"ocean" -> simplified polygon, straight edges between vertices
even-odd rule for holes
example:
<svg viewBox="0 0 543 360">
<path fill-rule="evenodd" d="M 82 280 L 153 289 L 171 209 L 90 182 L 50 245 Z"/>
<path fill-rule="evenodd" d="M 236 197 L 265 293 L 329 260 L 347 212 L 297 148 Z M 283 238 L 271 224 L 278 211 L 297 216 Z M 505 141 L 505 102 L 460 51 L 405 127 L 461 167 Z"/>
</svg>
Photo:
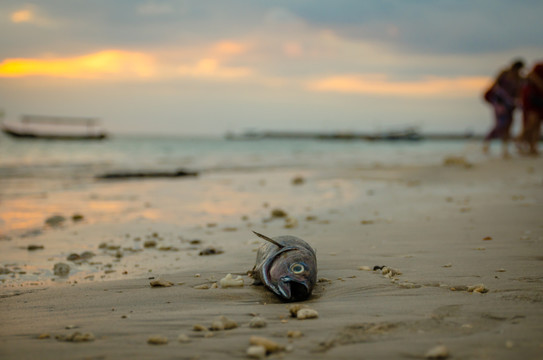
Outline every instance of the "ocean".
<svg viewBox="0 0 543 360">
<path fill-rule="evenodd" d="M 428 165 L 441 163 L 444 157 L 453 155 L 475 157 L 480 157 L 479 143 L 465 140 L 451 141 L 380 141 L 288 139 L 232 140 L 221 138 L 192 138 L 125 136 L 116 136 L 100 141 L 73 141 L 23 140 L 0 136 L 0 180 L 3 184 L 0 197 L 27 195 L 36 191 L 51 191 L 61 182 L 64 189 L 71 184 L 82 186 L 87 182 L 92 184 L 95 176 L 113 172 L 154 171 L 173 171 L 182 169 L 205 173 L 259 171 L 282 168 L 328 169 L 332 172 L 335 167 L 355 164 L 359 167 L 410 165 Z M 41 182 L 40 186 L 27 188 L 19 185 L 30 180 Z"/>
</svg>

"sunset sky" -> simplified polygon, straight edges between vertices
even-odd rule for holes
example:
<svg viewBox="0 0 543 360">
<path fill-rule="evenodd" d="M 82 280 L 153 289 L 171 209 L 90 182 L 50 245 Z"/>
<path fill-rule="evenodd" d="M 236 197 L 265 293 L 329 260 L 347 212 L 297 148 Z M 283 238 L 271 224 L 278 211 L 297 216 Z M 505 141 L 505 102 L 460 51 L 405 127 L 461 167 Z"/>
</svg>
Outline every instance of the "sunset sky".
<svg viewBox="0 0 543 360">
<path fill-rule="evenodd" d="M 511 1 L 501 0 L 398 0 L 384 1 L 346 0 L 184 0 L 180 1 L 92 0 L 42 0 L 34 2 L 3 0 L 0 4 L 0 107 L 5 111 L 7 121 L 16 121 L 21 114 L 68 115 L 101 118 L 107 130 L 116 133 L 142 133 L 188 135 L 221 135 L 229 131 L 240 132 L 249 129 L 367 131 L 385 130 L 406 126 L 419 126 L 422 131 L 484 132 L 491 124 L 491 112 L 481 99 L 482 92 L 499 70 L 519 56 L 530 66 L 536 61 L 543 61 L 543 2 L 538 0 Z"/>
</svg>

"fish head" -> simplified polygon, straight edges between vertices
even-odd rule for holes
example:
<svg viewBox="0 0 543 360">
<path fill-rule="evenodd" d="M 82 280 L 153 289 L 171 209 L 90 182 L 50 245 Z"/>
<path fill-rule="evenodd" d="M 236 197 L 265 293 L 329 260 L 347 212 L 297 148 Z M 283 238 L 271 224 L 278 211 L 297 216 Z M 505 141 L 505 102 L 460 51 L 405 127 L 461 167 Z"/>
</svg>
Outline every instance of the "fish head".
<svg viewBox="0 0 543 360">
<path fill-rule="evenodd" d="M 283 252 L 276 257 L 270 267 L 268 275 L 271 283 L 275 285 L 276 294 L 287 301 L 299 301 L 307 299 L 310 295 L 316 282 L 317 274 L 316 258 L 310 251 L 303 249 L 294 249 L 292 250 Z"/>
</svg>

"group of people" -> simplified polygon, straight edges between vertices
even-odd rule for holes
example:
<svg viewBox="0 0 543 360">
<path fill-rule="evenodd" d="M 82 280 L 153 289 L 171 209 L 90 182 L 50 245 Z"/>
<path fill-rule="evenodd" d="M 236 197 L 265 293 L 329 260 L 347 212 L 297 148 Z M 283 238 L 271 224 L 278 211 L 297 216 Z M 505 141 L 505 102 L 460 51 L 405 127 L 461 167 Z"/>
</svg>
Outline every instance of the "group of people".
<svg viewBox="0 0 543 360">
<path fill-rule="evenodd" d="M 501 139 L 503 156 L 509 158 L 509 143 L 511 139 L 511 130 L 515 109 L 522 109 L 522 128 L 518 136 L 513 139 L 521 155 L 538 155 L 538 145 L 541 135 L 541 123 L 543 119 L 543 62 L 536 63 L 527 75 L 523 76 L 522 71 L 525 67 L 523 60 L 515 60 L 509 67 L 501 71 L 492 85 L 484 94 L 484 98 L 493 108 L 495 119 L 495 124 L 484 140 L 483 151 L 488 154 L 491 139 Z"/>
</svg>

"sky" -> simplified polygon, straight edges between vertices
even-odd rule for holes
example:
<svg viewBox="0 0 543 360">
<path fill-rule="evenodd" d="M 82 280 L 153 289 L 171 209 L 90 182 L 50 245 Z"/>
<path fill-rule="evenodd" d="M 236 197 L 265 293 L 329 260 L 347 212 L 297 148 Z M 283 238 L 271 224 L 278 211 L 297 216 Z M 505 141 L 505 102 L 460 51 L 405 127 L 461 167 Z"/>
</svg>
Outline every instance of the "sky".
<svg viewBox="0 0 543 360">
<path fill-rule="evenodd" d="M 191 0 L 168 1 L 126 0 L 43 0 L 32 2 L 1 0 L 0 8 L 0 108 L 5 112 L 5 122 L 16 122 L 22 114 L 98 117 L 109 132 L 121 134 L 214 135 L 251 130 L 335 131 L 383 131 L 415 126 L 424 132 L 485 132 L 492 123 L 492 111 L 482 100 L 482 94 L 500 70 L 520 56 L 529 67 L 543 59 L 543 0 L 481 0 Z"/>
</svg>

